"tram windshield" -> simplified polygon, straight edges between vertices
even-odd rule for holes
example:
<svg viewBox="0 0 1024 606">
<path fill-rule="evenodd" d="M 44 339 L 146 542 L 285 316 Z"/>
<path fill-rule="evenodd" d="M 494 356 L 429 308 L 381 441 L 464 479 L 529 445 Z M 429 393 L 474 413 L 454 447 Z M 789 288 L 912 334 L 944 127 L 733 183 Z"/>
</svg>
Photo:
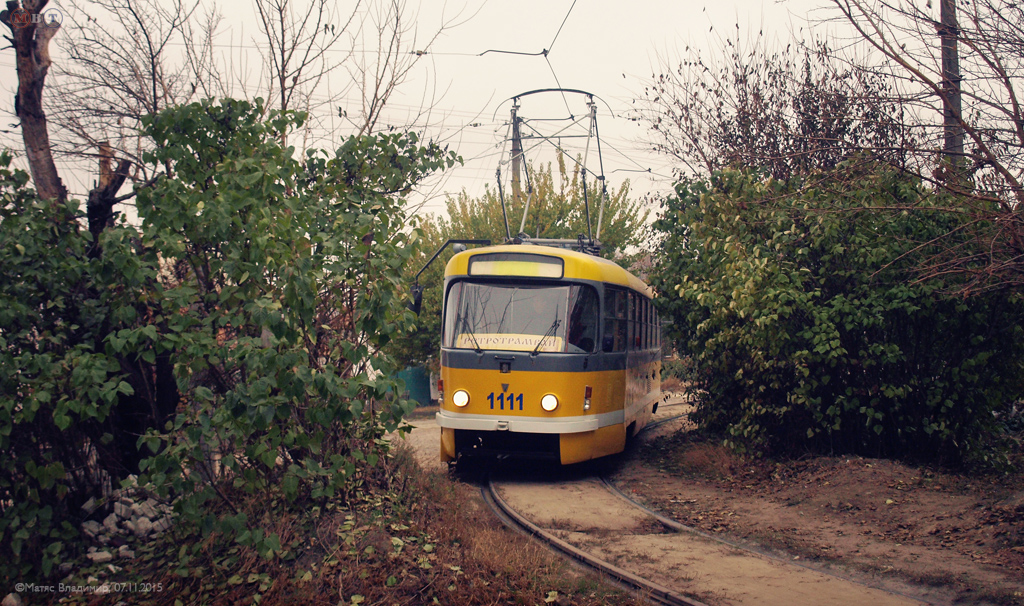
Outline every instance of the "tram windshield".
<svg viewBox="0 0 1024 606">
<path fill-rule="evenodd" d="M 443 345 L 447 347 L 481 350 L 506 350 L 540 352 L 593 353 L 597 341 L 598 299 L 596 291 L 591 286 L 577 284 L 553 286 L 513 285 L 462 281 L 454 284 L 449 292 L 446 311 Z"/>
</svg>

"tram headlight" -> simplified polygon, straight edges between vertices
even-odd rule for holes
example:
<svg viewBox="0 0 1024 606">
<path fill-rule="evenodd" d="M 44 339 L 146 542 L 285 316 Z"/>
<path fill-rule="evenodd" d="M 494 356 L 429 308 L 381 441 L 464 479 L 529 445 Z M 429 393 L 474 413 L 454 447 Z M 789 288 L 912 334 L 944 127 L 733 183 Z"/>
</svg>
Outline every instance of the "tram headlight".
<svg viewBox="0 0 1024 606">
<path fill-rule="evenodd" d="M 452 400 L 456 407 L 463 407 L 469 404 L 469 394 L 464 390 L 458 390 L 453 393 Z"/>
<path fill-rule="evenodd" d="M 556 396 L 552 394 L 548 394 L 543 396 L 541 400 L 541 406 L 544 410 L 549 412 L 553 411 L 557 408 L 558 404 L 558 400 Z"/>
</svg>

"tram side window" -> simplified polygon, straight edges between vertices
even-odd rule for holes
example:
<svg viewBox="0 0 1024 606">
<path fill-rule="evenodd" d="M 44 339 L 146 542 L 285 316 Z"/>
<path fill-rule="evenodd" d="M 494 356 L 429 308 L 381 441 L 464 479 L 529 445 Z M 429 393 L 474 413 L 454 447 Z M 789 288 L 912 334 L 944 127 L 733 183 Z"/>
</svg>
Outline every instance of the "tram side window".
<svg viewBox="0 0 1024 606">
<path fill-rule="evenodd" d="M 645 330 L 644 321 L 644 307 L 646 300 L 643 296 L 635 295 L 637 307 L 636 327 L 635 348 L 641 351 L 644 347 L 644 334 Z"/>
<path fill-rule="evenodd" d="M 652 326 L 654 338 L 654 342 L 653 346 L 656 348 L 660 348 L 660 325 L 658 313 L 656 309 L 652 307 Z"/>
<path fill-rule="evenodd" d="M 613 288 L 606 288 L 605 293 L 604 325 L 603 329 L 602 352 L 618 352 L 625 351 L 627 340 L 627 292 Z"/>
<path fill-rule="evenodd" d="M 651 334 L 650 327 L 650 302 L 646 298 L 642 298 L 642 348 L 646 350 L 650 348 L 651 344 L 650 339 Z"/>
<path fill-rule="evenodd" d="M 643 298 L 633 292 L 629 293 L 630 301 L 630 337 L 631 349 L 636 350 L 641 349 L 641 317 L 640 300 Z"/>
<path fill-rule="evenodd" d="M 572 285 L 569 291 L 569 306 L 568 353 L 590 353 L 594 351 L 596 345 L 599 315 L 598 311 L 599 303 L 596 291 L 591 286 L 577 285 Z"/>
<path fill-rule="evenodd" d="M 656 332 L 653 321 L 654 313 L 653 302 L 649 300 L 647 302 L 647 330 L 648 334 L 647 343 L 647 349 L 655 348 Z"/>
<path fill-rule="evenodd" d="M 640 349 L 646 349 L 650 347 L 650 325 L 649 321 L 650 307 L 650 301 L 643 297 L 640 297 Z"/>
</svg>

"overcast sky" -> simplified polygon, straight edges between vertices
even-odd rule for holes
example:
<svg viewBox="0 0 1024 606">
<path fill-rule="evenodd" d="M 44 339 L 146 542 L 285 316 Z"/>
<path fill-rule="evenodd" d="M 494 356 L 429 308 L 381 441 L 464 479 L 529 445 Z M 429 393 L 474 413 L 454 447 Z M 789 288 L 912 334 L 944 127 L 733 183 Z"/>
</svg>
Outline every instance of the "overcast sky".
<svg viewBox="0 0 1024 606">
<path fill-rule="evenodd" d="M 638 0 L 627 4 L 611 0 L 534 0 L 508 1 L 462 3 L 422 2 L 421 7 L 421 32 L 431 31 L 444 5 L 447 14 L 460 13 L 470 20 L 437 40 L 428 65 L 431 79 L 444 94 L 437 106 L 451 112 L 444 135 L 465 158 L 465 165 L 454 170 L 426 207 L 433 212 L 442 207 L 441 194 L 465 189 L 473 196 L 483 192 L 485 183 L 493 188 L 498 160 L 508 128 L 510 98 L 522 92 L 558 86 L 590 92 L 606 102 L 598 104 L 598 118 L 606 174 L 611 187 L 629 178 L 636 194 L 670 188 L 671 165 L 643 149 L 644 126 L 624 118 L 644 83 L 661 64 L 681 57 L 687 46 L 700 48 L 710 55 L 718 51 L 724 38 L 735 35 L 737 23 L 744 38 L 763 30 L 770 39 L 788 40 L 791 30 L 801 28 L 808 13 L 828 0 L 792 0 L 785 2 L 742 0 L 699 2 Z M 545 96 L 522 101 L 521 118 L 563 117 L 568 112 L 559 96 Z M 547 58 L 484 51 L 493 50 L 537 53 L 548 49 Z M 569 98 L 574 113 L 581 100 Z M 415 86 L 408 88 L 410 95 L 420 91 Z M 410 96 L 405 102 L 415 104 L 418 100 Z"/>
<path fill-rule="evenodd" d="M 765 32 L 786 40 L 792 27 L 800 27 L 800 19 L 790 12 L 822 4 L 800 0 L 783 3 L 728 0 L 714 3 L 654 1 L 617 2 L 608 0 L 526 0 L 514 3 L 493 1 L 469 6 L 466 10 L 480 9 L 472 21 L 437 42 L 433 65 L 437 82 L 450 86 L 442 105 L 481 113 L 482 126 L 465 129 L 460 141 L 467 164 L 453 180 L 472 193 L 481 191 L 484 183 L 493 183 L 497 160 L 487 153 L 505 135 L 510 106 L 509 98 L 524 91 L 560 86 L 592 92 L 608 104 L 598 104 L 606 174 L 612 184 L 630 177 L 636 192 L 665 187 L 672 171 L 662 158 L 653 157 L 638 145 L 645 128 L 624 118 L 645 80 L 665 61 L 672 63 L 690 46 L 716 52 L 723 38 L 734 35 L 737 22 L 743 32 Z M 524 105 L 519 114 L 525 118 L 543 118 L 546 106 L 552 118 L 566 113 L 559 97 Z M 445 55 L 449 53 L 476 54 L 490 49 L 537 53 L 548 48 L 548 58 L 489 53 L 482 56 Z M 652 169 L 652 178 L 637 171 Z"/>
<path fill-rule="evenodd" d="M 461 24 L 443 33 L 395 101 L 392 117 L 400 122 L 402 113 L 422 106 L 426 97 L 433 105 L 434 125 L 427 134 L 445 141 L 465 158 L 465 165 L 454 169 L 442 183 L 435 182 L 424 209 L 433 213 L 443 208 L 443 196 L 464 189 L 474 196 L 483 192 L 486 183 L 492 187 L 511 107 L 508 99 L 527 90 L 560 87 L 586 90 L 600 98 L 598 117 L 605 171 L 612 187 L 629 177 L 636 193 L 667 190 L 672 166 L 642 149 L 643 126 L 623 118 L 644 83 L 664 62 L 673 63 L 689 47 L 702 49 L 707 57 L 720 51 L 723 38 L 734 37 L 738 23 L 743 38 L 763 30 L 768 39 L 788 40 L 791 31 L 800 29 L 813 9 L 827 4 L 827 0 L 790 0 L 786 2 L 739 0 L 704 2 L 634 0 L 629 3 L 609 0 L 451 0 L 407 1 L 407 15 L 416 15 L 418 44 L 424 44 L 443 18 L 460 16 Z M 251 0 L 220 0 L 223 15 L 222 36 L 235 43 L 251 44 L 257 33 Z M 20 132 L 11 129 L 15 82 L 12 49 L 0 54 L 1 109 L 6 115 L 4 141 L 21 152 Z M 520 114 L 525 118 L 564 117 L 566 104 L 556 96 L 547 101 L 525 102 Z M 64 175 L 73 194 L 83 197 L 92 181 L 89 177 Z M 547 58 L 494 52 L 539 53 L 547 49 Z M 347 80 L 348 74 L 341 69 L 333 77 Z M 338 136 L 346 135 L 342 126 L 337 124 Z M 50 6 L 62 7 L 60 1 L 52 0 Z M 336 91 L 344 83 L 331 83 Z"/>
</svg>

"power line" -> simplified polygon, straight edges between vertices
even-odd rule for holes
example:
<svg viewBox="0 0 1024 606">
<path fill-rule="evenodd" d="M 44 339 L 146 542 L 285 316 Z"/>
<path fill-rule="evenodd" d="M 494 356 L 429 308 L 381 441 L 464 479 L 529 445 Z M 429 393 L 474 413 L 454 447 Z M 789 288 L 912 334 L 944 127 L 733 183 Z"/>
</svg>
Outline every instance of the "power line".
<svg viewBox="0 0 1024 606">
<path fill-rule="evenodd" d="M 519 55 L 520 56 L 542 56 L 546 58 L 550 52 L 558 38 L 574 7 L 577 0 L 573 1 L 550 44 L 545 48 L 538 52 L 517 51 L 500 49 L 488 49 L 482 52 L 476 54 L 470 53 L 459 53 L 455 52 L 441 53 L 419 50 L 409 52 L 418 56 L 422 56 L 427 54 L 445 56 L 482 56 L 489 53 Z"/>
<path fill-rule="evenodd" d="M 576 0 L 573 0 L 573 2 L 566 14 L 565 18 L 563 20 L 550 44 L 549 43 L 548 51 L 553 48 L 554 44 L 568 19 L 576 3 Z"/>
</svg>

